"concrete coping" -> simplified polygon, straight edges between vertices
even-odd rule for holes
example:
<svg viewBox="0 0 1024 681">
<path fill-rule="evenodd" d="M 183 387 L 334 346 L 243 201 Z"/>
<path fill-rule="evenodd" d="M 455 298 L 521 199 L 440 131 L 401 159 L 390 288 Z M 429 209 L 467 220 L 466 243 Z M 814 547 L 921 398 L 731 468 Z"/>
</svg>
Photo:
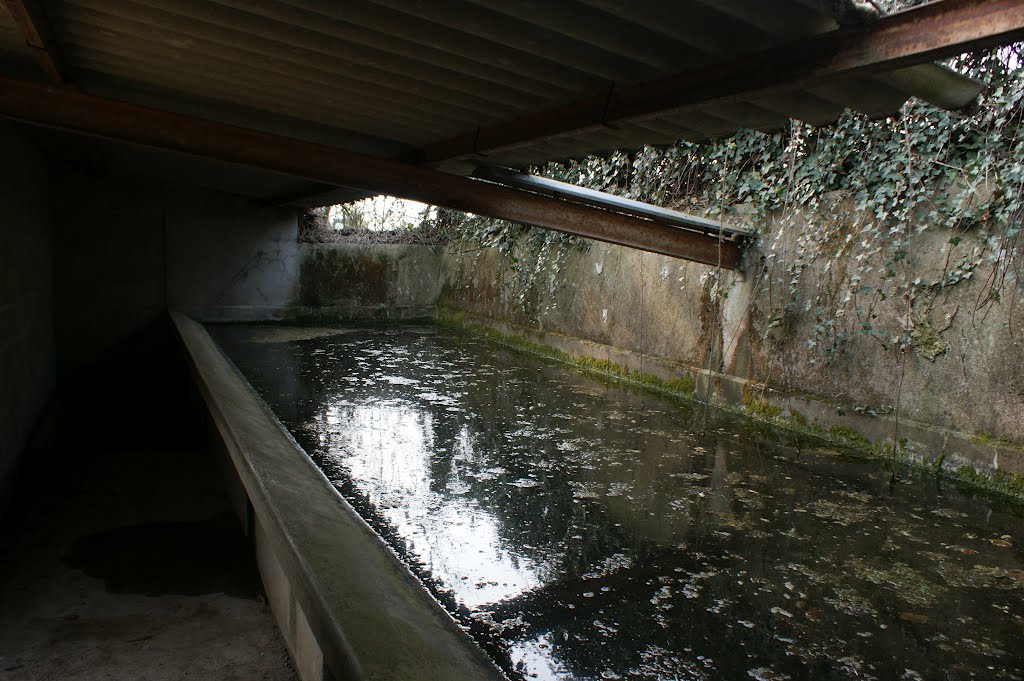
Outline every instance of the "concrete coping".
<svg viewBox="0 0 1024 681">
<path fill-rule="evenodd" d="M 360 680 L 496 680 L 506 678 L 353 509 L 293 439 L 201 324 L 176 311 L 172 318 L 192 368 L 197 385 L 251 503 L 256 522 L 262 525 L 323 655 L 324 663 L 333 678 Z"/>
</svg>

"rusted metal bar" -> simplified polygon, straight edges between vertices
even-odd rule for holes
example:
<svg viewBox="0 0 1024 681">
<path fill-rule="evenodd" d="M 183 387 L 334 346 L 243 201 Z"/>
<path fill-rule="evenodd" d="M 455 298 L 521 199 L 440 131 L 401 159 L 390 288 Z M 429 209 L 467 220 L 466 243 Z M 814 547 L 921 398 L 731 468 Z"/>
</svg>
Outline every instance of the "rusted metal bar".
<svg viewBox="0 0 1024 681">
<path fill-rule="evenodd" d="M 883 17 L 863 27 L 845 28 L 794 44 L 788 44 L 712 67 L 605 93 L 494 126 L 471 130 L 421 149 L 421 163 L 430 164 L 485 155 L 489 153 L 513 149 L 560 136 L 597 130 L 609 125 L 640 121 L 717 102 L 759 97 L 798 87 L 805 87 L 845 77 L 876 72 L 933 61 L 972 50 L 991 47 L 1024 39 L 1024 0 L 942 0 Z"/>
<path fill-rule="evenodd" d="M 3 0 L 26 43 L 49 81 L 55 85 L 66 85 L 66 71 L 63 53 L 55 37 L 48 16 L 38 0 Z"/>
<path fill-rule="evenodd" d="M 553 230 L 727 268 L 739 267 L 740 247 L 733 242 L 636 217 L 561 200 L 476 179 L 461 177 L 393 160 L 377 158 L 260 131 L 96 97 L 65 89 L 0 78 L 0 115 L 40 125 L 262 168 L 333 185 L 357 188 L 547 228 Z"/>
<path fill-rule="evenodd" d="M 607 209 L 630 215 L 636 215 L 669 225 L 718 237 L 720 232 L 722 237 L 730 241 L 745 240 L 753 235 L 750 229 L 716 220 L 687 214 L 682 212 L 571 184 L 499 167 L 481 166 L 475 170 L 474 176 L 480 178 L 566 200 Z"/>
</svg>

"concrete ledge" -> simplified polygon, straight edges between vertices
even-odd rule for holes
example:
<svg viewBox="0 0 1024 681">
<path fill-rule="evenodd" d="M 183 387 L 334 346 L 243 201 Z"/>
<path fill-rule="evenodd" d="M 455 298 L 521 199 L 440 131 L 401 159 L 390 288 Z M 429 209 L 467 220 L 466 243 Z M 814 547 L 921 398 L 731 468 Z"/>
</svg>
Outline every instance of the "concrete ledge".
<svg viewBox="0 0 1024 681">
<path fill-rule="evenodd" d="M 171 314 L 201 394 L 251 507 L 251 528 L 261 572 L 269 600 L 303 681 L 321 681 L 326 678 L 381 681 L 416 680 L 503 679 L 503 675 L 354 511 L 296 443 L 200 324 L 180 313 Z"/>
</svg>

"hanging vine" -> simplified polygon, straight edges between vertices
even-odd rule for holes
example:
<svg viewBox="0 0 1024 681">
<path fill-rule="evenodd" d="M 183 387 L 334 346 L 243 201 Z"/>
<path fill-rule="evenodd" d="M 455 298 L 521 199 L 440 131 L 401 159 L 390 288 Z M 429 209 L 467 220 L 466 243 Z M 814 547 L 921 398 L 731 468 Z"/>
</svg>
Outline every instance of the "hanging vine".
<svg viewBox="0 0 1024 681">
<path fill-rule="evenodd" d="M 773 302 L 762 329 L 765 338 L 785 332 L 797 318 L 813 318 L 813 335 L 807 340 L 812 362 L 829 362 L 842 353 L 852 334 L 865 334 L 886 349 L 909 349 L 930 360 L 946 350 L 941 336 L 957 315 L 966 315 L 974 326 L 983 322 L 996 305 L 1006 305 L 1012 338 L 1018 341 L 1021 254 L 1020 227 L 1024 206 L 1024 140 L 1021 136 L 1024 77 L 1022 45 L 957 58 L 949 63 L 956 71 L 990 84 L 971 112 L 948 112 L 913 99 L 895 115 L 878 121 L 848 110 L 833 126 L 817 127 L 793 120 L 785 130 L 769 133 L 744 130 L 727 139 L 699 143 L 679 142 L 667 148 L 655 148 L 533 169 L 547 177 L 689 212 L 730 217 L 742 206 L 743 219 L 759 229 L 765 274 Z M 476 216 L 451 219 L 459 238 L 498 248 L 507 256 L 513 273 L 510 292 L 528 313 L 535 313 L 542 296 L 529 293 L 537 287 L 553 291 L 568 253 L 586 247 L 586 240 Z M 926 231 L 940 230 L 945 237 L 942 271 L 925 267 L 911 248 L 912 241 Z M 932 320 L 949 290 L 977 276 L 984 282 L 968 309 L 940 309 L 938 322 Z"/>
</svg>

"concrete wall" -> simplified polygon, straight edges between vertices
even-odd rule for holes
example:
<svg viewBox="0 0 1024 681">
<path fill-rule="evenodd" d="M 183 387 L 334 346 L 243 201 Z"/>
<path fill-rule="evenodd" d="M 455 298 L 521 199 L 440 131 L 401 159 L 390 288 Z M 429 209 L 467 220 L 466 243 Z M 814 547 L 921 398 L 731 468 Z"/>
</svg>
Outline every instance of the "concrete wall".
<svg viewBox="0 0 1024 681">
<path fill-rule="evenodd" d="M 166 184 L 64 166 L 57 172 L 57 194 L 55 255 L 56 325 L 61 368 L 71 376 L 102 366 L 142 367 L 160 359 L 155 347 L 168 342 L 165 310 L 177 306 L 201 318 L 215 320 L 255 320 L 276 318 L 279 310 L 290 305 L 297 291 L 298 261 L 296 212 L 269 209 L 239 197 L 182 185 Z"/>
<path fill-rule="evenodd" d="M 96 365 L 144 356 L 143 349 L 157 337 L 165 302 L 163 214 L 159 193 L 141 183 L 107 176 L 84 169 L 57 166 L 54 173 L 55 219 L 54 261 L 55 315 L 59 362 L 62 374 L 69 377 L 85 372 Z"/>
<path fill-rule="evenodd" d="M 165 187 L 163 193 L 166 221 L 167 249 L 167 302 L 170 307 L 209 321 L 267 320 L 282 317 L 283 311 L 293 305 L 298 292 L 299 268 L 301 260 L 297 238 L 297 215 L 294 209 L 269 209 L 244 198 L 183 187 Z"/>
<path fill-rule="evenodd" d="M 946 466 L 969 465 L 979 470 L 1024 473 L 1024 324 L 1009 304 L 994 306 L 985 317 L 971 313 L 982 290 L 982 281 L 969 281 L 947 289 L 932 299 L 919 298 L 914 305 L 915 329 L 935 330 L 942 353 L 932 357 L 919 338 L 904 359 L 896 348 L 858 331 L 855 319 L 836 319 L 849 333 L 834 352 L 823 350 L 815 299 L 834 290 L 848 264 L 841 257 L 825 270 L 826 257 L 801 274 L 796 306 L 786 307 L 790 267 L 784 247 L 776 258 L 765 261 L 759 247 L 748 248 L 746 274 L 724 272 L 717 282 L 714 268 L 605 244 L 592 243 L 587 251 L 549 259 L 531 274 L 494 249 L 446 256 L 441 307 L 474 321 L 579 355 L 589 355 L 667 378 L 693 378 L 698 396 L 844 433 L 850 428 L 884 447 L 906 437 L 910 455 L 926 459 L 945 457 Z M 911 248 L 917 269 L 941 279 L 949 235 L 933 229 L 916 236 Z M 906 304 L 878 306 L 877 328 L 901 328 Z M 1007 296 L 1024 282 L 1008 281 Z M 900 400 L 899 430 L 892 410 Z M 778 243 L 770 233 L 761 243 Z M 961 248 L 972 248 L 968 234 Z"/>
<path fill-rule="evenodd" d="M 166 335 L 165 309 L 178 309 L 202 321 L 393 319 L 431 315 L 441 287 L 440 255 L 427 246 L 348 244 L 298 244 L 296 209 L 272 209 L 245 198 L 183 185 L 154 183 L 144 179 L 98 173 L 86 168 L 62 166 L 57 174 L 56 240 L 55 245 L 56 273 L 57 335 L 61 367 L 70 375 L 120 363 L 133 372 L 158 360 L 151 350 Z"/>
<path fill-rule="evenodd" d="M 903 363 L 900 354 L 853 329 L 836 353 L 823 354 L 814 310 L 784 305 L 789 252 L 784 235 L 768 234 L 761 242 L 783 247 L 766 269 L 757 248 L 749 249 L 746 276 L 725 272 L 717 282 L 712 268 L 603 244 L 549 260 L 526 274 L 494 249 L 442 254 L 427 246 L 297 243 L 297 214 L 221 193 L 65 168 L 59 178 L 55 250 L 56 324 L 60 364 L 72 374 L 80 367 L 121 363 L 133 377 L 160 364 L 162 354 L 148 351 L 167 338 L 164 309 L 178 308 L 203 321 L 397 319 L 428 315 L 441 306 L 579 354 L 593 355 L 668 378 L 690 376 L 701 395 L 729 404 L 763 405 L 826 427 L 851 428 L 879 443 L 904 438 L 924 458 L 945 454 L 951 464 L 1023 472 L 1024 402 L 1023 326 L 1008 304 L 993 307 L 986 316 L 972 315 L 982 284 L 976 281 L 959 284 L 928 303 L 926 319 L 915 319 L 916 327 L 937 330 L 942 352 L 930 357 L 917 345 Z M 825 258 L 804 271 L 795 299 L 801 304 L 827 293 L 847 264 L 841 259 L 825 270 Z M 927 229 L 911 247 L 920 270 L 942 272 L 948 235 Z M 901 322 L 888 307 L 875 326 L 898 328 Z M 900 400 L 900 430 L 889 411 Z M 944 317 L 960 309 L 948 325 Z M 971 248 L 969 234 L 960 248 Z"/>
<path fill-rule="evenodd" d="M 53 388 L 56 374 L 52 306 L 52 272 L 50 207 L 47 168 L 45 161 L 16 130 L 0 122 L 0 149 L 4 150 L 0 171 L 0 491 L 4 488 L 17 459 L 24 448 Z"/>
<path fill-rule="evenodd" d="M 336 243 L 332 244 L 303 244 L 298 306 L 292 316 L 330 320 L 359 319 L 407 319 L 432 315 L 441 290 L 442 279 L 440 251 L 424 245 Z"/>
</svg>

